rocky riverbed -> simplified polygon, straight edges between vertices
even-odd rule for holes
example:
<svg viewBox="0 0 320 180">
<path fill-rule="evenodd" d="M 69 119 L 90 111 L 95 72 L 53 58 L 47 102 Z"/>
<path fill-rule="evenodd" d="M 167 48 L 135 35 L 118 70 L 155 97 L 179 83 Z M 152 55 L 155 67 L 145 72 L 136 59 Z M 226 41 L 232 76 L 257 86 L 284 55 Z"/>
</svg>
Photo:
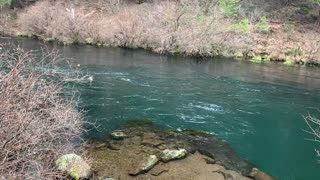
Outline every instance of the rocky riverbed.
<svg viewBox="0 0 320 180">
<path fill-rule="evenodd" d="M 255 168 L 253 164 L 238 157 L 228 144 L 219 139 L 213 135 L 204 132 L 192 130 L 166 130 L 153 125 L 151 121 L 143 120 L 131 121 L 120 127 L 103 140 L 97 141 L 92 141 L 85 145 L 89 156 L 92 160 L 93 179 L 101 180 L 112 179 L 120 180 L 127 179 L 154 179 L 165 180 L 169 179 L 198 180 L 233 180 L 247 180 L 251 179 L 264 180 L 274 179 L 265 173 Z"/>
</svg>

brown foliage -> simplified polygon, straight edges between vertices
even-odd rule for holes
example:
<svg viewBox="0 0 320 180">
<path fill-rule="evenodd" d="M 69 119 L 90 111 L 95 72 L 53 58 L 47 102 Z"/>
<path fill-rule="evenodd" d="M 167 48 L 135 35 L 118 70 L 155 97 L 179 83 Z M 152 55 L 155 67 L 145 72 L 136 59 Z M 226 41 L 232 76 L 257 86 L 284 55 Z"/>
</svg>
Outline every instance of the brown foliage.
<svg viewBox="0 0 320 180">
<path fill-rule="evenodd" d="M 80 134 L 82 130 L 82 115 L 76 110 L 72 100 L 67 100 L 61 96 L 64 76 L 57 76 L 51 68 L 53 64 L 59 57 L 54 53 L 46 53 L 40 58 L 31 52 L 25 52 L 19 48 L 13 48 L 7 49 L 0 46 L 0 148 L 0 178 L 15 179 L 48 179 L 65 178 L 63 174 L 55 171 L 53 162 L 58 156 L 68 152 L 70 153 L 74 151 L 73 142 L 80 140 Z"/>
</svg>

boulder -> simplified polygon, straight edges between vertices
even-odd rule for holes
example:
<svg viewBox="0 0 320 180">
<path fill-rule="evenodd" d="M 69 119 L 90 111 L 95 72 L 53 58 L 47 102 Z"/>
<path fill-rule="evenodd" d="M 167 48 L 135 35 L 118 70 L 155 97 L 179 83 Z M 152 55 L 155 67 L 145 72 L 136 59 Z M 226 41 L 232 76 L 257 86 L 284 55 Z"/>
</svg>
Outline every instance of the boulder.
<svg viewBox="0 0 320 180">
<path fill-rule="evenodd" d="M 184 149 L 174 150 L 166 149 L 164 150 L 163 150 L 160 156 L 162 161 L 165 162 L 169 162 L 167 161 L 174 160 L 183 158 L 187 155 L 187 151 Z"/>
<path fill-rule="evenodd" d="M 140 174 L 145 173 L 147 172 L 155 166 L 159 161 L 159 160 L 156 155 L 151 155 L 143 159 L 141 163 L 137 168 L 130 172 L 129 171 L 129 175 L 135 176 Z"/>
<path fill-rule="evenodd" d="M 60 158 L 55 161 L 56 168 L 61 171 L 65 172 L 69 175 L 74 179 L 77 180 L 81 178 L 89 178 L 91 175 L 91 167 L 79 156 L 75 154 L 67 154 L 60 157 Z"/>
</svg>

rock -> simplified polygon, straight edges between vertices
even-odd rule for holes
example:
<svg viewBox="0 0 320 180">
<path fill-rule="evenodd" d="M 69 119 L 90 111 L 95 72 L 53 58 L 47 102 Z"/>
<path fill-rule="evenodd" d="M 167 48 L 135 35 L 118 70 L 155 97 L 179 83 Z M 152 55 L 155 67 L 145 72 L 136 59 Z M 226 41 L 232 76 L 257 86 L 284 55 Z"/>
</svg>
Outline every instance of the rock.
<svg viewBox="0 0 320 180">
<path fill-rule="evenodd" d="M 161 174 L 169 171 L 169 169 L 158 169 L 156 170 L 151 172 L 151 173 L 153 176 L 157 176 L 161 175 Z"/>
<path fill-rule="evenodd" d="M 151 155 L 148 157 L 143 159 L 141 165 L 140 163 L 139 167 L 134 170 L 130 172 L 129 171 L 129 175 L 134 176 L 144 173 L 148 172 L 151 169 L 159 162 L 159 160 L 156 155 Z"/>
<path fill-rule="evenodd" d="M 208 164 L 214 164 L 217 162 L 215 160 L 209 157 L 208 157 L 204 158 L 204 159 L 207 165 Z"/>
<path fill-rule="evenodd" d="M 120 144 L 116 142 L 113 141 L 109 142 L 109 143 L 107 147 L 112 150 L 120 150 L 121 148 L 121 144 Z"/>
<path fill-rule="evenodd" d="M 255 179 L 256 180 L 274 180 L 274 178 L 264 172 L 263 172 L 260 170 L 256 168 L 253 168 L 249 175 Z"/>
<path fill-rule="evenodd" d="M 154 147 L 157 147 L 165 143 L 164 141 L 155 139 L 146 139 L 142 141 L 142 144 L 145 145 L 150 145 Z"/>
<path fill-rule="evenodd" d="M 105 176 L 107 177 L 103 177 L 97 178 L 100 180 L 117 180 L 109 176 Z"/>
<path fill-rule="evenodd" d="M 143 135 L 142 142 L 143 145 L 150 145 L 154 147 L 160 146 L 161 145 L 165 143 L 163 140 L 158 139 L 155 137 L 155 133 L 147 133 Z"/>
<path fill-rule="evenodd" d="M 91 167 L 79 156 L 75 154 L 67 154 L 60 157 L 60 158 L 55 161 L 56 168 L 61 171 L 63 171 L 65 172 L 72 177 L 72 178 L 77 180 L 81 178 L 89 178 L 91 175 Z"/>
<path fill-rule="evenodd" d="M 107 146 L 107 144 L 105 143 L 101 143 L 97 145 L 96 144 L 95 148 L 101 148 Z"/>
<path fill-rule="evenodd" d="M 187 151 L 184 149 L 174 150 L 164 149 L 166 150 L 162 151 L 161 156 L 160 154 L 161 158 L 161 159 L 163 162 L 167 162 L 171 160 L 179 159 L 183 158 L 187 155 Z"/>
<path fill-rule="evenodd" d="M 140 145 L 141 143 L 141 137 L 139 136 L 133 136 L 135 137 L 131 137 L 125 140 L 125 143 L 132 145 Z"/>
<path fill-rule="evenodd" d="M 220 173 L 222 176 L 223 174 L 224 179 L 227 180 L 251 180 L 247 177 L 245 177 L 238 173 L 234 171 L 230 170 L 218 170 L 220 171 L 215 171 L 213 172 Z"/>
<path fill-rule="evenodd" d="M 118 140 L 121 139 L 123 139 L 127 137 L 127 136 L 124 132 L 120 131 L 115 131 L 111 133 L 111 137 Z"/>
</svg>

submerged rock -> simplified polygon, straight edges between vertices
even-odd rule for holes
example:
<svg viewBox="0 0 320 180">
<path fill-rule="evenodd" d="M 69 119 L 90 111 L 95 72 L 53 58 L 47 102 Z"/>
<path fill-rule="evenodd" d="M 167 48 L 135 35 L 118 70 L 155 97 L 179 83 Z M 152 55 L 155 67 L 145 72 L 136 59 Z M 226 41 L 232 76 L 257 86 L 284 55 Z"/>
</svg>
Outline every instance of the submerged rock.
<svg viewBox="0 0 320 180">
<path fill-rule="evenodd" d="M 249 175 L 255 179 L 256 180 L 274 180 L 274 178 L 264 172 L 263 172 L 260 170 L 256 168 L 253 168 Z"/>
<path fill-rule="evenodd" d="M 123 139 L 127 137 L 127 136 L 124 132 L 120 131 L 115 131 L 111 133 L 111 137 L 114 139 Z"/>
<path fill-rule="evenodd" d="M 171 160 L 179 159 L 183 158 L 187 155 L 187 151 L 184 149 L 174 150 L 164 149 L 166 150 L 162 151 L 161 156 L 160 154 L 161 158 L 161 159 L 163 162 L 167 162 Z"/>
<path fill-rule="evenodd" d="M 73 178 L 77 180 L 81 178 L 89 178 L 91 175 L 91 167 L 79 156 L 75 154 L 67 154 L 60 157 L 60 158 L 55 161 L 56 168 L 61 171 L 63 171 L 65 172 Z"/>
<path fill-rule="evenodd" d="M 159 160 L 156 155 L 151 155 L 143 159 L 141 163 L 137 168 L 130 172 L 129 171 L 129 175 L 135 176 L 149 171 L 151 169 L 159 162 Z"/>
</svg>

